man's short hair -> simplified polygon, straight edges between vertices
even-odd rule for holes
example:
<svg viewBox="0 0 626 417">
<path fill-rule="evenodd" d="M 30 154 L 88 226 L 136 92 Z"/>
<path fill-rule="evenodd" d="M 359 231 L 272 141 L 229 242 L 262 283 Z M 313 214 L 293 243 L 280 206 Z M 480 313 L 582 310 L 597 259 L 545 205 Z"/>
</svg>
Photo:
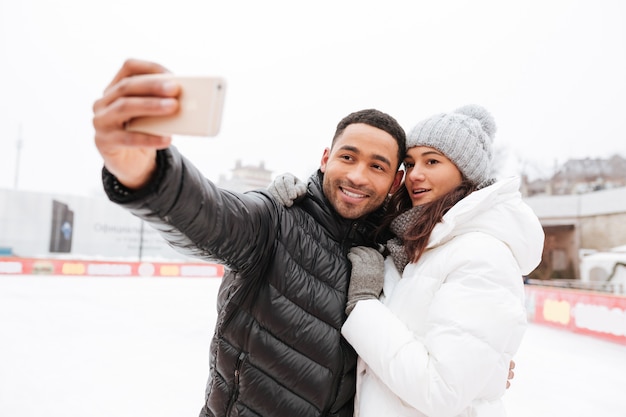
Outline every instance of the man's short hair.
<svg viewBox="0 0 626 417">
<path fill-rule="evenodd" d="M 396 141 L 398 145 L 398 169 L 404 159 L 406 152 L 406 134 L 404 130 L 396 120 L 396 119 L 385 113 L 375 109 L 364 109 L 350 114 L 343 118 L 338 124 L 332 141 L 333 145 L 337 139 L 349 125 L 357 123 L 363 123 L 382 130 L 390 134 Z"/>
</svg>

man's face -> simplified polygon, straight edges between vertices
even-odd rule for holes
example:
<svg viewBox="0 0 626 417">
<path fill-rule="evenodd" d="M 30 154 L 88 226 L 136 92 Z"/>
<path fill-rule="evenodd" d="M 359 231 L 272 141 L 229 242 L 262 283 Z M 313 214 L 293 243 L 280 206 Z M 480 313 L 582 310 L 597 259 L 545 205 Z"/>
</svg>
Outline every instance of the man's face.
<svg viewBox="0 0 626 417">
<path fill-rule="evenodd" d="M 391 135 L 382 130 L 362 123 L 348 125 L 341 135 L 337 137 L 332 149 L 326 149 L 322 158 L 320 170 L 324 173 L 323 186 L 324 194 L 334 208 L 342 217 L 350 219 L 357 219 L 374 211 L 380 207 L 389 193 L 394 191 L 400 185 L 403 173 L 397 170 L 398 162 L 398 144 Z"/>
</svg>

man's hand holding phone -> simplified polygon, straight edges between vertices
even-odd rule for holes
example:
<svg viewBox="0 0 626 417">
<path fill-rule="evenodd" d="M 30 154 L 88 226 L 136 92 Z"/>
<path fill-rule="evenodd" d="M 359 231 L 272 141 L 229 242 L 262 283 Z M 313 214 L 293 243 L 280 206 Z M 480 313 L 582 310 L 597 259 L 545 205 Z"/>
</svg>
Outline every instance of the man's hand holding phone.
<svg viewBox="0 0 626 417">
<path fill-rule="evenodd" d="M 95 102 L 93 108 L 93 125 L 95 129 L 95 145 L 103 158 L 105 167 L 125 186 L 131 189 L 138 189 L 147 184 L 156 168 L 156 150 L 168 148 L 171 143 L 171 135 L 188 134 L 203 136 L 216 135 L 219 129 L 223 106 L 224 84 L 219 92 L 214 82 L 214 89 L 200 91 L 176 77 L 158 64 L 141 60 L 129 59 L 123 65 L 105 91 L 102 97 Z M 185 105 L 185 101 L 197 95 L 202 96 L 213 96 L 213 100 L 203 101 L 199 104 Z M 203 123 L 193 124 L 192 129 L 188 127 L 176 128 L 190 117 L 196 121 L 203 119 Z M 212 108 L 208 103 L 217 103 Z"/>
</svg>

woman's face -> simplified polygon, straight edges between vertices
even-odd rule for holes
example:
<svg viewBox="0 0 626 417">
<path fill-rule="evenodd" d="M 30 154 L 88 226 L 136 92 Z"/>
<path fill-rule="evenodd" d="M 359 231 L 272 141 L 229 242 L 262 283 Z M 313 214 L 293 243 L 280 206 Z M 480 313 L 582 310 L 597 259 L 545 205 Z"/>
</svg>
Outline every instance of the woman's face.
<svg viewBox="0 0 626 417">
<path fill-rule="evenodd" d="M 405 185 L 412 201 L 413 206 L 421 205 L 435 201 L 461 184 L 462 180 L 462 174 L 453 162 L 440 152 L 433 148 L 422 146 L 419 146 L 408 149 L 404 162 L 406 172 L 405 181 Z"/>
</svg>

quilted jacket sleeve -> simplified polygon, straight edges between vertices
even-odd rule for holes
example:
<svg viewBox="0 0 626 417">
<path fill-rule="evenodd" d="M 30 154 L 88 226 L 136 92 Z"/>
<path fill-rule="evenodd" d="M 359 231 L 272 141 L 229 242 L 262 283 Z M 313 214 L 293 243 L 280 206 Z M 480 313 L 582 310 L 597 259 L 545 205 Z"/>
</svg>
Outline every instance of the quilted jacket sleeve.
<svg viewBox="0 0 626 417">
<path fill-rule="evenodd" d="M 172 247 L 184 254 L 204 259 L 223 263 L 236 270 L 250 268 L 263 263 L 257 261 L 271 251 L 277 223 L 276 219 L 280 209 L 271 197 L 263 192 L 237 193 L 219 188 L 209 180 L 174 147 L 158 152 L 158 170 L 150 185 L 135 193 L 120 193 L 115 185 L 115 178 L 105 170 L 103 176 L 104 188 L 110 199 L 144 220 L 157 230 Z"/>
</svg>

